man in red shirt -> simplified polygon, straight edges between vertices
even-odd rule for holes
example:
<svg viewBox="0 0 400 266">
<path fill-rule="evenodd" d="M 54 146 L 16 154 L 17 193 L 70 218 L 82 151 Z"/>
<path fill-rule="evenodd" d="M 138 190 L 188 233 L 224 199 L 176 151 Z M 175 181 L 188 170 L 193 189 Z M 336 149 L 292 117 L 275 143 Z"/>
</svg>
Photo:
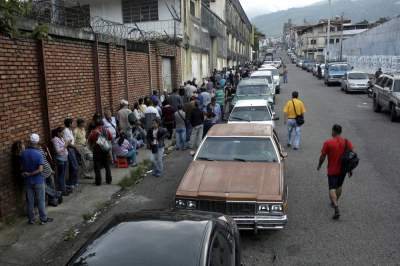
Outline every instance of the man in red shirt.
<svg viewBox="0 0 400 266">
<path fill-rule="evenodd" d="M 329 194 L 331 202 L 331 205 L 335 210 L 334 216 L 332 218 L 336 220 L 340 218 L 340 214 L 338 206 L 338 201 L 341 195 L 342 191 L 342 187 L 346 174 L 342 172 L 342 158 L 346 150 L 346 145 L 348 150 L 353 150 L 353 146 L 351 142 L 341 137 L 342 129 L 340 125 L 335 124 L 332 129 L 332 138 L 328 140 L 324 143 L 319 161 L 318 169 L 319 171 L 324 162 L 327 156 L 328 158 L 328 168 Z M 353 175 L 350 171 L 349 176 Z"/>
</svg>

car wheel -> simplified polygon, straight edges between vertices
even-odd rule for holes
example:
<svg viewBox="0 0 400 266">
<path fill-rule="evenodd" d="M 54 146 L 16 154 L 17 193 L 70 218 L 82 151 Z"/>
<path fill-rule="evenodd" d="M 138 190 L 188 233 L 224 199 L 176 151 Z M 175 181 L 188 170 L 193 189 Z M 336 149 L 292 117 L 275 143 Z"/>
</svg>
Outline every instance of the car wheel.
<svg viewBox="0 0 400 266">
<path fill-rule="evenodd" d="M 390 110 L 390 117 L 392 122 L 396 122 L 398 118 L 397 115 L 395 108 L 395 107 L 392 103 Z"/>
<path fill-rule="evenodd" d="M 376 113 L 382 112 L 381 111 L 381 107 L 378 103 L 376 99 L 377 98 L 374 98 L 373 103 L 373 108 Z"/>
<path fill-rule="evenodd" d="M 348 94 L 349 94 L 349 91 L 347 85 L 345 88 L 345 93 Z"/>
</svg>

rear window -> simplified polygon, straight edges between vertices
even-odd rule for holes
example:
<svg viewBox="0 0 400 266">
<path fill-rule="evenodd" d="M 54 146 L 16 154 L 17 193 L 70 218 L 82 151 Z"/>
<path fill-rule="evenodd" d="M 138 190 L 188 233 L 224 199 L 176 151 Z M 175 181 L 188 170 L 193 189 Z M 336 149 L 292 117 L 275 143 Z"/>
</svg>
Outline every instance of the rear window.
<svg viewBox="0 0 400 266">
<path fill-rule="evenodd" d="M 259 86 L 253 85 L 255 86 L 239 86 L 237 89 L 236 93 L 238 96 L 245 95 L 265 95 L 270 94 L 270 90 L 269 90 L 268 86 Z"/>
<path fill-rule="evenodd" d="M 272 119 L 268 109 L 266 106 L 248 106 L 244 107 L 236 107 L 233 109 L 229 118 L 229 121 L 245 121 L 249 122 L 256 121 L 269 121 Z"/>
<path fill-rule="evenodd" d="M 346 71 L 350 69 L 350 66 L 348 65 L 343 64 L 339 65 L 332 65 L 328 68 L 332 71 Z"/>
<path fill-rule="evenodd" d="M 368 79 L 368 75 L 365 73 L 349 73 L 348 76 L 349 79 Z"/>
<path fill-rule="evenodd" d="M 272 81 L 271 76 L 251 76 L 251 79 L 264 79 L 268 81 L 268 83 L 272 83 Z"/>
</svg>

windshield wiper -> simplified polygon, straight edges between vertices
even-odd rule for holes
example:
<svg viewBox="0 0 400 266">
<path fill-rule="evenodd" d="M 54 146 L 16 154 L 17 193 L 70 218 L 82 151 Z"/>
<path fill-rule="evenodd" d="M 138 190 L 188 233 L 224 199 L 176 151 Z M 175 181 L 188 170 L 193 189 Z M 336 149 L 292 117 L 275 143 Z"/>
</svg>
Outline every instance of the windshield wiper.
<svg viewBox="0 0 400 266">
<path fill-rule="evenodd" d="M 242 158 L 233 158 L 234 161 L 247 162 L 247 160 Z"/>
<path fill-rule="evenodd" d="M 241 121 L 245 121 L 249 122 L 252 120 L 239 117 L 233 116 L 230 118 L 233 119 Z"/>
<path fill-rule="evenodd" d="M 214 159 L 203 157 L 199 157 L 196 159 L 200 160 L 211 161 L 216 161 Z"/>
</svg>

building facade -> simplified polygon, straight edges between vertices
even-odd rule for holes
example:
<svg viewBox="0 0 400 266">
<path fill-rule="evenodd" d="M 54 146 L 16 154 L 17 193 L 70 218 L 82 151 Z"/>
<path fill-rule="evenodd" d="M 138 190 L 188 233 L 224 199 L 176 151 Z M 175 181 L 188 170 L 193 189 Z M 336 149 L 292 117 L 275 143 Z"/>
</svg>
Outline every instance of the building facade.
<svg viewBox="0 0 400 266">
<path fill-rule="evenodd" d="M 117 23 L 136 30 L 136 36 L 140 39 L 140 34 L 161 38 L 167 37 L 173 40 L 176 46 L 180 47 L 181 73 L 182 80 L 189 80 L 193 78 L 201 79 L 209 76 L 215 68 L 220 70 L 227 66 L 232 67 L 252 60 L 253 28 L 250 22 L 238 0 L 82 0 L 80 4 L 89 6 L 91 21 L 95 23 L 99 19 Z M 163 71 L 163 78 L 168 80 L 168 76 L 174 76 L 168 71 Z M 168 58 L 163 58 L 165 66 L 169 70 Z"/>
</svg>

